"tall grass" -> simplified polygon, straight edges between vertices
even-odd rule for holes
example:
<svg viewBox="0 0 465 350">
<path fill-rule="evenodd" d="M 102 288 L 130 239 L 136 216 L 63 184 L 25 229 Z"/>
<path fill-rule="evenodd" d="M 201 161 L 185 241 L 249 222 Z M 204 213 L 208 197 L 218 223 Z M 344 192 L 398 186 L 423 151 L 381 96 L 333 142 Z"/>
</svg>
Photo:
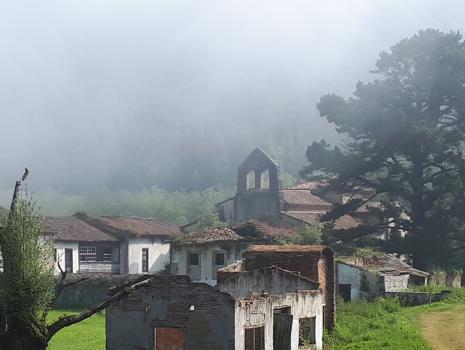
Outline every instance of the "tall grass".
<svg viewBox="0 0 465 350">
<path fill-rule="evenodd" d="M 325 342 L 331 350 L 370 350 L 379 349 L 402 350 L 421 350 L 432 349 L 421 334 L 418 317 L 421 313 L 434 310 L 449 309 L 456 305 L 465 304 L 465 289 L 451 289 L 451 293 L 446 300 L 436 303 L 414 307 L 401 307 L 398 298 L 380 298 L 371 303 L 363 300 L 349 303 L 338 302 L 337 310 L 336 327 L 332 333 L 325 334 Z"/>
</svg>

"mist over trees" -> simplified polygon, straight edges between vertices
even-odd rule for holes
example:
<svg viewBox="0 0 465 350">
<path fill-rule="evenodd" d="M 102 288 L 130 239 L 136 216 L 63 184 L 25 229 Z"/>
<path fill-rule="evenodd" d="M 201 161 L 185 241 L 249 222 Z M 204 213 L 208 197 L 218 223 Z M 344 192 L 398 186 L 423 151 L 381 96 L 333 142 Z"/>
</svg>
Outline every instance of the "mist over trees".
<svg viewBox="0 0 465 350">
<path fill-rule="evenodd" d="M 18 2 L 7 1 L 0 4 L 0 41 L 4 44 L 0 61 L 0 116 L 1 120 L 0 155 L 0 187 L 8 187 L 14 180 L 18 170 L 28 166 L 34 174 L 30 186 L 33 191 L 53 190 L 74 194 L 99 190 L 138 190 L 155 186 L 167 189 L 201 190 L 220 184 L 228 186 L 234 184 L 237 166 L 254 147 L 261 146 L 280 163 L 284 171 L 296 176 L 305 159 L 305 150 L 308 144 L 321 138 L 337 143 L 337 135 L 325 120 L 319 118 L 315 106 L 320 96 L 330 90 L 342 95 L 349 95 L 354 81 L 368 79 L 373 57 L 392 43 L 422 28 L 463 29 L 464 4 L 460 1 L 448 2 L 448 6 L 434 0 L 394 1 L 298 1 L 292 4 L 265 1 L 249 2 L 188 1 L 148 2 L 72 0 L 63 2 L 46 0 Z"/>
<path fill-rule="evenodd" d="M 465 43 L 460 33 L 425 30 L 409 38 L 402 40 L 392 47 L 390 51 L 381 53 L 374 72 L 379 77 L 370 83 L 358 83 L 353 97 L 346 99 L 333 94 L 323 96 L 318 106 L 322 117 L 335 125 L 338 132 L 345 136 L 345 144 L 340 147 L 331 147 L 326 141 L 314 142 L 307 150 L 309 165 L 302 170 L 302 175 L 308 178 L 323 176 L 333 188 L 344 191 L 369 189 L 373 191 L 371 198 L 361 199 L 354 196 L 345 204 L 337 207 L 326 216 L 334 217 L 353 212 L 370 201 L 380 202 L 384 210 L 375 210 L 380 219 L 380 227 L 391 230 L 387 243 L 378 241 L 386 249 L 401 253 L 413 254 L 413 263 L 420 268 L 430 268 L 434 266 L 463 267 L 463 258 L 465 250 L 465 132 Z M 358 230 L 358 238 L 371 231 Z M 346 235 L 350 241 L 357 236 Z"/>
</svg>

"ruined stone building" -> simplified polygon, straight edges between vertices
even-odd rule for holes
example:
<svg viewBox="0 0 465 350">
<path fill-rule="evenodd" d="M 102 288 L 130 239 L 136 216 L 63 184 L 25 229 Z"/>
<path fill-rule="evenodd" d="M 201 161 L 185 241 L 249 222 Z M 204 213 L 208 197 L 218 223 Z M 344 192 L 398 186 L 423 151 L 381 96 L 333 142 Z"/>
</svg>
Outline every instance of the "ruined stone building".
<svg viewBox="0 0 465 350">
<path fill-rule="evenodd" d="M 301 275 L 276 266 L 239 272 L 221 281 L 216 288 L 204 283 L 192 283 L 188 276 L 159 275 L 150 277 L 148 284 L 139 288 L 126 299 L 113 304 L 106 310 L 106 346 L 108 350 L 126 350 L 130 349 L 147 350 L 270 350 L 274 349 L 295 350 L 303 346 L 307 349 L 322 350 L 323 318 L 323 296 L 317 282 Z"/>
<path fill-rule="evenodd" d="M 233 264 L 222 269 L 217 272 L 218 285 L 222 285 L 223 281 L 241 273 L 271 266 L 277 266 L 286 270 L 291 271 L 318 283 L 323 300 L 324 308 L 324 323 L 326 328 L 331 329 L 333 328 L 335 321 L 336 291 L 336 281 L 334 251 L 330 248 L 326 246 L 316 245 L 250 245 L 243 255 L 243 259 Z"/>
</svg>

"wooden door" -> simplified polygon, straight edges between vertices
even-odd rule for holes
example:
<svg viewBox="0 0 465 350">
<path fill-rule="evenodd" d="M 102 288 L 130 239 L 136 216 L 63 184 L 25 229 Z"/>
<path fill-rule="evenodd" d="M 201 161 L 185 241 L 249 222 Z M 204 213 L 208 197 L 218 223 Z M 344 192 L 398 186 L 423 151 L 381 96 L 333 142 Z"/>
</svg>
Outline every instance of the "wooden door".
<svg viewBox="0 0 465 350">
<path fill-rule="evenodd" d="M 279 350 L 291 350 L 291 333 L 293 317 L 292 315 L 281 313 L 274 313 L 273 315 L 274 319 L 273 324 L 273 339 L 274 349 Z"/>
</svg>

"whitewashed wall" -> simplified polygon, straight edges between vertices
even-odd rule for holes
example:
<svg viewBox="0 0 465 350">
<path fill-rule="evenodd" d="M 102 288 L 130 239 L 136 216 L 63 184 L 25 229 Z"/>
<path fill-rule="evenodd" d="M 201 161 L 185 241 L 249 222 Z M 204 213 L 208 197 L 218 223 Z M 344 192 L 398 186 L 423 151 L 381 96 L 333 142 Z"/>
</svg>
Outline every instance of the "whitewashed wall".
<svg viewBox="0 0 465 350">
<path fill-rule="evenodd" d="M 142 274 L 142 249 L 145 248 L 149 249 L 149 269 L 148 273 L 155 273 L 164 270 L 166 265 L 170 263 L 170 244 L 165 242 L 159 238 L 130 238 L 128 244 L 128 274 Z"/>
<path fill-rule="evenodd" d="M 72 249 L 73 253 L 73 273 L 79 272 L 79 246 L 77 242 L 67 242 L 57 241 L 53 243 L 56 250 L 56 256 L 57 262 L 55 265 L 55 269 L 56 273 L 59 273 L 58 264 L 59 263 L 62 269 L 65 270 L 65 249 Z"/>
<path fill-rule="evenodd" d="M 201 269 L 201 279 L 195 282 L 200 282 L 215 286 L 217 281 L 212 278 L 212 264 L 213 254 L 220 252 L 225 253 L 225 266 L 227 266 L 242 258 L 242 254 L 246 249 L 245 245 L 242 249 L 239 245 L 226 249 L 218 244 L 195 245 L 178 246 L 172 251 L 171 269 L 171 273 L 177 275 L 187 275 L 187 258 L 189 253 L 195 253 L 199 254 Z"/>
<path fill-rule="evenodd" d="M 255 297 L 252 299 L 237 299 L 235 303 L 235 350 L 244 350 L 245 328 L 252 327 L 259 327 L 264 326 L 265 338 L 265 350 L 273 350 L 273 309 L 283 307 L 290 307 L 293 318 L 291 333 L 291 350 L 298 350 L 299 334 L 299 318 L 316 317 L 315 328 L 316 345 L 315 350 L 323 350 L 323 303 L 321 293 L 317 292 L 301 291 L 296 293 L 289 293 L 277 296 L 261 297 Z"/>
</svg>

